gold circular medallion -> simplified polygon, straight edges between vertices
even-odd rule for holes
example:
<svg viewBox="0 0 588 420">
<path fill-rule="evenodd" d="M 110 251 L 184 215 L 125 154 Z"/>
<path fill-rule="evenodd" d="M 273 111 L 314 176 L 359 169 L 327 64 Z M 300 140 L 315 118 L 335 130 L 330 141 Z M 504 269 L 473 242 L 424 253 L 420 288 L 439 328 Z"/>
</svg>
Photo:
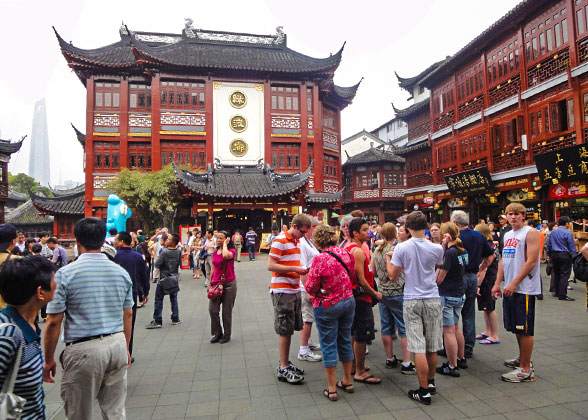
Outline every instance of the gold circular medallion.
<svg viewBox="0 0 588 420">
<path fill-rule="evenodd" d="M 247 97 L 243 91 L 239 90 L 234 90 L 229 96 L 229 101 L 231 105 L 235 108 L 239 109 L 244 107 L 247 103 Z"/>
<path fill-rule="evenodd" d="M 240 133 L 246 130 L 247 128 L 247 121 L 245 117 L 241 115 L 235 115 L 230 118 L 229 125 L 230 123 L 230 128 L 235 132 Z"/>
<path fill-rule="evenodd" d="M 239 138 L 238 139 L 234 139 L 230 144 L 230 151 L 233 155 L 237 157 L 241 157 L 245 155 L 246 154 L 248 150 L 248 145 L 243 139 Z"/>
</svg>

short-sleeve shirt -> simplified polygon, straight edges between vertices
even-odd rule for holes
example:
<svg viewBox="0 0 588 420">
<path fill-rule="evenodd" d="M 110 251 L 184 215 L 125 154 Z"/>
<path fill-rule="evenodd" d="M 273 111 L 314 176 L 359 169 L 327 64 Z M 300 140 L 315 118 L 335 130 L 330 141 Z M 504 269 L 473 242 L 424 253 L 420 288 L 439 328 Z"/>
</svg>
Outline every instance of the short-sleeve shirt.
<svg viewBox="0 0 588 420">
<path fill-rule="evenodd" d="M 109 260 L 107 256 L 101 253 L 84 253 L 75 261 L 57 271 L 55 275 L 57 286 L 53 300 L 47 305 L 47 313 L 54 314 L 65 312 L 65 321 L 64 325 L 65 341 L 70 342 L 83 338 L 103 334 L 109 334 L 123 331 L 123 308 L 130 308 L 134 305 L 133 298 L 132 280 L 126 270 L 117 264 Z"/>
<path fill-rule="evenodd" d="M 341 301 L 353 297 L 351 279 L 346 270 L 342 267 L 340 262 L 327 252 L 323 252 L 314 259 L 308 275 L 307 286 L 308 293 L 312 296 L 313 307 L 317 308 L 320 304 L 324 307 L 330 307 Z M 354 268 L 355 261 L 353 255 L 338 247 L 334 246 L 327 250 L 336 254 L 347 267 L 350 273 L 354 273 Z"/>
<path fill-rule="evenodd" d="M 255 245 L 255 243 L 257 235 L 254 231 L 248 231 L 246 234 L 246 244 L 249 245 Z"/>
<path fill-rule="evenodd" d="M 440 296 L 451 297 L 462 297 L 465 292 L 465 286 L 463 278 L 468 259 L 468 255 L 466 251 L 461 251 L 454 245 L 445 250 L 444 261 L 440 269 L 448 271 L 443 282 L 438 287 Z"/>
<path fill-rule="evenodd" d="M 392 259 L 392 265 L 404 268 L 405 279 L 404 300 L 426 299 L 439 297 L 438 288 L 436 284 L 436 266 L 443 264 L 443 249 L 441 245 L 435 244 L 424 238 L 412 238 L 396 245 Z"/>
<path fill-rule="evenodd" d="M 34 329 L 18 312 L 15 308 L 9 305 L 0 313 L 0 323 L 10 323 L 19 327 L 9 326 L 0 329 L 0 385 L 6 381 L 7 375 L 17 353 L 19 344 L 23 345 L 21 360 L 16 379 L 13 392 L 26 399 L 23 413 L 21 417 L 22 420 L 45 420 L 45 412 L 43 384 L 43 357 L 40 336 L 41 331 L 36 324 Z"/>
<path fill-rule="evenodd" d="M 233 259 L 225 259 L 222 254 L 214 253 L 212 259 L 212 263 L 214 268 L 213 275 L 211 282 L 213 283 L 221 281 L 221 276 L 225 275 L 224 282 L 229 282 L 235 280 L 234 262 L 236 254 L 236 250 L 232 248 L 228 250 L 233 254 Z"/>
<path fill-rule="evenodd" d="M 270 258 L 274 258 L 278 264 L 290 266 L 301 266 L 301 253 L 299 241 L 293 238 L 287 231 L 283 231 L 272 243 L 269 255 Z M 294 272 L 282 273 L 272 272 L 272 278 L 270 288 L 272 293 L 281 293 L 294 294 L 300 292 L 300 275 Z"/>
<path fill-rule="evenodd" d="M 468 264 L 466 267 L 466 272 L 472 273 L 476 273 L 479 271 L 479 267 L 483 259 L 494 254 L 493 250 L 490 247 L 487 240 L 480 232 L 467 228 L 459 231 L 459 237 L 468 254 Z"/>
<path fill-rule="evenodd" d="M 54 249 L 53 253 L 52 260 L 55 260 L 58 267 L 62 267 L 66 265 L 67 265 L 68 259 L 67 253 L 65 249 L 59 245 Z"/>
</svg>

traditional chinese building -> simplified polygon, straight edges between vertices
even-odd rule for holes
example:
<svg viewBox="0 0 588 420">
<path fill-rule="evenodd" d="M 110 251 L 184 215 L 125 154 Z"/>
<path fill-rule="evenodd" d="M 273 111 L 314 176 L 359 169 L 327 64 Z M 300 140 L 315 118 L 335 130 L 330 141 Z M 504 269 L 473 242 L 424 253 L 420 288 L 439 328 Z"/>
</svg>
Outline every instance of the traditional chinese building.
<svg viewBox="0 0 588 420">
<path fill-rule="evenodd" d="M 8 163 L 12 154 L 19 151 L 26 136 L 24 136 L 20 141 L 12 143 L 8 140 L 0 140 L 0 223 L 5 223 L 5 206 L 9 198 L 8 177 Z"/>
<path fill-rule="evenodd" d="M 426 197 L 433 203 L 433 215 L 447 220 L 451 209 L 461 207 L 469 211 L 473 219 L 488 218 L 495 220 L 509 202 L 519 201 L 525 204 L 531 217 L 552 219 L 562 214 L 578 215 L 585 214 L 588 155 L 582 145 L 588 140 L 587 110 L 588 102 L 588 0 L 545 1 L 537 0 L 522 2 L 455 54 L 430 71 L 417 77 L 416 83 L 431 90 L 429 111 L 420 113 L 412 107 L 401 111 L 409 126 L 409 142 L 403 154 L 407 159 L 408 188 L 406 194 L 407 208 Z M 419 143 L 410 133 L 422 125 Z"/>
<path fill-rule="evenodd" d="M 405 176 L 404 159 L 394 154 L 388 145 L 382 145 L 375 147 L 373 141 L 368 149 L 348 158 L 343 167 L 343 177 L 345 188 L 343 195 L 343 212 L 348 213 L 357 209 L 362 210 L 368 220 L 380 223 L 393 222 L 403 213 L 404 205 Z"/>
<path fill-rule="evenodd" d="M 286 36 L 279 27 L 275 35 L 259 35 L 194 29 L 189 19 L 181 34 L 130 31 L 125 25 L 120 28 L 120 41 L 97 49 L 81 49 L 65 41 L 56 33 L 64 58 L 87 89 L 85 135 L 79 130 L 78 138 L 85 148 L 85 216 L 106 217 L 106 183 L 123 167 L 154 172 L 174 162 L 183 199 L 178 213 L 185 224 L 196 222 L 205 226 L 218 225 L 221 215 L 227 228 L 253 225 L 266 231 L 277 218 L 290 217 L 302 208 L 314 212 L 337 204 L 341 194 L 341 155 L 340 112 L 353 100 L 359 85 L 341 87 L 334 84 L 333 77 L 341 61 L 343 48 L 325 58 L 313 58 L 288 48 Z"/>
<path fill-rule="evenodd" d="M 52 216 L 52 228 L 53 234 L 57 235 L 60 241 L 73 241 L 74 237 L 73 231 L 75 223 L 80 219 L 84 217 L 84 207 L 85 185 L 81 185 L 69 190 L 52 190 L 54 197 L 47 197 L 40 194 L 30 193 L 33 206 L 41 216 Z"/>
</svg>

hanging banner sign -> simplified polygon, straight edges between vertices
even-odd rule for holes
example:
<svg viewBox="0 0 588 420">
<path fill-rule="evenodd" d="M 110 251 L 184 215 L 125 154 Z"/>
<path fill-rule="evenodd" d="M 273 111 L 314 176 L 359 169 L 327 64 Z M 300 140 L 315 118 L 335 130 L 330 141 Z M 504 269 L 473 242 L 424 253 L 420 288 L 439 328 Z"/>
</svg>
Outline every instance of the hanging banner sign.
<svg viewBox="0 0 588 420">
<path fill-rule="evenodd" d="M 444 176 L 451 195 L 467 195 L 471 193 L 488 191 L 492 189 L 494 185 L 487 167 L 481 168 L 456 174 Z"/>
<path fill-rule="evenodd" d="M 582 182 L 564 182 L 554 185 L 549 185 L 549 195 L 550 199 L 559 199 L 572 198 L 583 197 L 588 196 L 588 190 L 586 185 Z"/>
<path fill-rule="evenodd" d="M 538 155 L 534 157 L 539 176 L 542 184 L 557 184 L 566 181 L 588 179 L 588 145 L 578 145 Z"/>
</svg>

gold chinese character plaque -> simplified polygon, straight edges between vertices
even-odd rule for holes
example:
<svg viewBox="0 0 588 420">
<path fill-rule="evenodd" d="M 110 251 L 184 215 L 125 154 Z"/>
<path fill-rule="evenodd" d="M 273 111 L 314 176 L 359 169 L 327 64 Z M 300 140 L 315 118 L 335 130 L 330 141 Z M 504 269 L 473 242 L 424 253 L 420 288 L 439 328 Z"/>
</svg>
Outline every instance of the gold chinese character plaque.
<svg viewBox="0 0 588 420">
<path fill-rule="evenodd" d="M 246 130 L 247 128 L 247 121 L 245 117 L 241 115 L 235 115 L 231 117 L 229 122 L 231 130 L 235 132 L 240 133 Z"/>
<path fill-rule="evenodd" d="M 237 157 L 241 157 L 245 155 L 246 154 L 248 150 L 248 146 L 246 142 L 242 139 L 238 138 L 239 139 L 234 139 L 230 144 L 230 151 L 233 155 Z"/>
<path fill-rule="evenodd" d="M 231 105 L 235 108 L 240 109 L 244 107 L 247 103 L 247 98 L 244 92 L 239 90 L 237 90 L 232 92 L 229 96 L 229 101 Z"/>
</svg>

